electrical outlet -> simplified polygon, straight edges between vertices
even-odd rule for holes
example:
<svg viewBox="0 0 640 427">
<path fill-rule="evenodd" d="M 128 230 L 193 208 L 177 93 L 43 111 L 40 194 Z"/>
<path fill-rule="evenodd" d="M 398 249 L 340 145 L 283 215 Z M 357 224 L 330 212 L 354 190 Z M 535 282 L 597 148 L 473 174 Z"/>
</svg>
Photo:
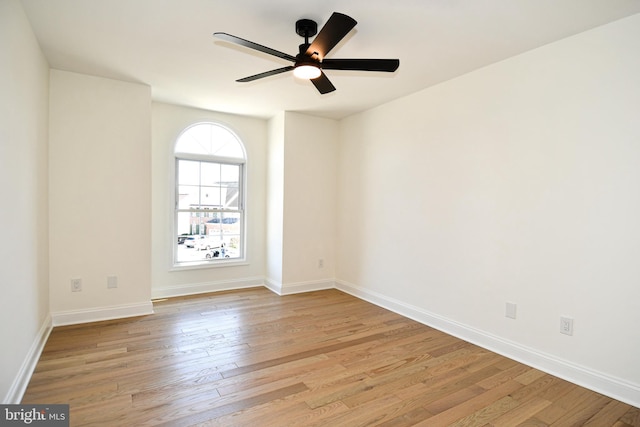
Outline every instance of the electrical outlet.
<svg viewBox="0 0 640 427">
<path fill-rule="evenodd" d="M 507 318 L 516 319 L 517 306 L 516 304 L 511 302 L 507 302 L 505 308 L 505 315 Z"/>
<path fill-rule="evenodd" d="M 118 280 L 117 276 L 107 276 L 107 288 L 110 289 L 117 288 L 118 286 Z"/>
<path fill-rule="evenodd" d="M 561 316 L 560 321 L 560 331 L 562 334 L 569 335 L 569 336 L 573 335 L 573 319 L 569 317 L 563 316 Z"/>
<path fill-rule="evenodd" d="M 324 266 L 324 260 L 322 259 L 318 259 L 318 268 L 323 268 Z"/>
<path fill-rule="evenodd" d="M 71 279 L 70 284 L 71 282 L 71 291 L 74 292 L 81 292 L 82 290 L 82 279 L 78 278 L 74 279 Z"/>
</svg>

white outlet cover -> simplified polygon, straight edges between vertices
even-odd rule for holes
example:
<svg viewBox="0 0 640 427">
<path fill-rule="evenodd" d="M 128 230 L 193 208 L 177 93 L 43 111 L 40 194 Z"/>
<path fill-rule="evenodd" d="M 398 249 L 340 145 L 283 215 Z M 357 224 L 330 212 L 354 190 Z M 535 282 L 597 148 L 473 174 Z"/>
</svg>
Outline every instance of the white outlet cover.
<svg viewBox="0 0 640 427">
<path fill-rule="evenodd" d="M 117 276 L 108 276 L 107 279 L 107 288 L 111 289 L 113 288 L 117 288 L 118 286 L 118 280 Z"/>
<path fill-rule="evenodd" d="M 561 316 L 560 321 L 560 332 L 563 334 L 571 336 L 573 335 L 573 323 L 574 319 L 569 317 L 563 316 Z"/>
<path fill-rule="evenodd" d="M 516 319 L 517 310 L 517 306 L 516 304 L 511 302 L 507 302 L 505 306 L 505 315 L 507 318 Z"/>
<path fill-rule="evenodd" d="M 74 292 L 81 292 L 82 288 L 82 279 L 78 279 L 71 279 L 70 284 L 71 282 L 71 291 Z"/>
</svg>

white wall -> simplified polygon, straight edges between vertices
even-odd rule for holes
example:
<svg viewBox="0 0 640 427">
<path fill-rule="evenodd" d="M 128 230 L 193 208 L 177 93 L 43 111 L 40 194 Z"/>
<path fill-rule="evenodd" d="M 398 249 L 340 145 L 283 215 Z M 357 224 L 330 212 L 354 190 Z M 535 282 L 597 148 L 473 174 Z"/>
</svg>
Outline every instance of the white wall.
<svg viewBox="0 0 640 427">
<path fill-rule="evenodd" d="M 298 113 L 286 112 L 285 117 L 284 182 L 283 233 L 283 287 L 290 291 L 318 287 L 332 287 L 335 276 L 335 252 L 337 192 L 336 183 L 337 168 L 338 124 L 335 120 L 314 117 Z M 319 260 L 323 261 L 323 267 L 319 267 Z"/>
<path fill-rule="evenodd" d="M 265 266 L 265 208 L 267 133 L 267 121 L 259 119 L 195 109 L 160 103 L 154 103 L 152 107 L 153 171 L 153 197 L 152 204 L 153 220 L 152 243 L 152 290 L 154 298 L 259 285 L 263 283 Z M 175 190 L 173 178 L 174 170 L 174 149 L 176 140 L 182 131 L 190 125 L 205 121 L 220 123 L 236 133 L 244 145 L 247 153 L 247 180 L 246 184 L 247 208 L 246 226 L 247 240 L 246 250 L 247 262 L 241 265 L 199 269 L 173 269 L 173 252 L 174 236 L 171 235 L 173 212 L 171 195 Z"/>
<path fill-rule="evenodd" d="M 284 112 L 271 119 L 269 125 L 268 213 L 266 285 L 277 293 L 286 294 L 334 287 L 335 270 L 336 208 L 336 159 L 338 139 L 338 121 L 291 112 Z M 321 259 L 323 266 L 318 265 Z"/>
<path fill-rule="evenodd" d="M 50 71 L 50 135 L 49 158 L 50 184 L 49 188 L 50 240 L 50 276 L 51 308 L 55 324 L 150 312 L 151 246 L 151 193 L 150 90 L 148 86 L 55 70 Z M 82 292 L 70 292 L 71 278 L 82 278 Z M 117 275 L 118 285 L 117 289 L 107 289 L 107 276 Z"/>
<path fill-rule="evenodd" d="M 48 263 L 47 166 L 48 88 L 48 65 L 42 54 L 19 2 L 12 0 L 2 0 L 0 4 L 0 91 L 0 201 L 0 222 L 3 226 L 3 243 L 0 247 L 0 339 L 2 346 L 0 353 L 0 397 L 3 403 L 18 403 L 38 355 L 38 347 L 48 332 L 49 318 Z"/>
<path fill-rule="evenodd" d="M 283 281 L 283 253 L 284 225 L 283 221 L 284 203 L 284 174 L 285 126 L 285 113 L 281 112 L 269 120 L 268 129 L 269 133 L 268 142 L 267 181 L 266 189 L 268 197 L 266 203 L 266 259 L 265 282 L 271 288 L 277 291 L 281 288 Z"/>
<path fill-rule="evenodd" d="M 630 402 L 640 405 L 640 220 L 640 83 L 640 14 L 546 46 L 344 120 L 341 124 L 338 231 L 338 279 L 342 288 L 559 374 Z M 575 318 L 574 336 L 558 333 L 561 314 Z M 517 302 L 517 320 L 505 319 L 505 302 Z"/>
</svg>

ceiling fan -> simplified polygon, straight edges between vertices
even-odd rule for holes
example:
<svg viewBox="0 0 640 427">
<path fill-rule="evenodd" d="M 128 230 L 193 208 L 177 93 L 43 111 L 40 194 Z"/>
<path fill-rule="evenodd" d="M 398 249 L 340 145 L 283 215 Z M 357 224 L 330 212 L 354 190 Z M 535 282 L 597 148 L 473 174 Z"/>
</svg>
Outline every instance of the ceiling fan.
<svg viewBox="0 0 640 427">
<path fill-rule="evenodd" d="M 289 71 L 293 71 L 296 77 L 310 80 L 321 94 L 329 93 L 336 89 L 322 70 L 342 70 L 365 71 L 394 72 L 399 66 L 399 59 L 326 59 L 325 56 L 354 28 L 357 23 L 354 19 L 344 14 L 334 12 L 318 34 L 316 21 L 308 19 L 301 19 L 296 22 L 296 33 L 305 39 L 304 43 L 299 46 L 299 54 L 293 56 L 224 32 L 217 32 L 213 35 L 222 40 L 237 44 L 293 62 L 295 64 L 235 80 L 239 82 L 248 82 Z M 317 34 L 313 42 L 309 44 L 309 38 Z"/>
</svg>

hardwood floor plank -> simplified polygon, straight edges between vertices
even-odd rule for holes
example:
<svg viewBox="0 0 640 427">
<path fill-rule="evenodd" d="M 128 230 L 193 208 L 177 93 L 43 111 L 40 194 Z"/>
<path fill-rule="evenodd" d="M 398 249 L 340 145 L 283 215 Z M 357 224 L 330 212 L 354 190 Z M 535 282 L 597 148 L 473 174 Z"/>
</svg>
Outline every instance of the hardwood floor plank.
<svg viewBox="0 0 640 427">
<path fill-rule="evenodd" d="M 23 400 L 24 403 L 46 402 L 53 404 L 72 404 L 75 406 L 84 406 L 88 404 L 92 404 L 98 401 L 109 400 L 119 395 L 118 386 L 117 382 L 113 381 L 101 382 L 103 383 L 90 384 L 85 387 L 72 387 L 57 389 L 54 397 L 51 390 L 45 390 L 39 393 L 32 389 L 29 396 L 30 401 Z"/>
<path fill-rule="evenodd" d="M 515 365 L 499 372 L 495 375 L 482 380 L 477 383 L 481 388 L 489 389 L 497 386 L 507 381 L 512 380 L 531 370 L 532 369 L 528 367 L 523 365 Z M 495 365 L 499 370 L 502 365 L 500 361 Z"/>
<path fill-rule="evenodd" d="M 210 419 L 214 419 L 219 417 L 264 403 L 280 399 L 290 395 L 308 390 L 308 388 L 302 383 L 298 383 L 293 385 L 279 389 L 273 390 L 259 395 L 244 399 L 239 399 L 229 403 L 204 411 L 193 414 L 186 415 L 179 418 L 170 419 L 165 423 L 155 424 L 156 420 L 152 420 L 153 424 L 160 426 L 164 425 L 173 427 L 190 426 L 194 424 L 203 422 Z"/>
<path fill-rule="evenodd" d="M 611 400 L 600 411 L 584 423 L 585 426 L 595 427 L 605 425 L 611 425 L 621 418 L 631 409 L 630 405 L 617 401 Z"/>
<path fill-rule="evenodd" d="M 535 398 L 539 396 L 544 400 L 553 401 L 554 399 L 554 394 L 548 390 L 555 390 L 556 388 L 560 388 L 566 385 L 566 382 L 550 375 L 545 375 L 520 389 L 512 394 L 512 397 L 517 400 L 522 401 Z"/>
<path fill-rule="evenodd" d="M 551 425 L 559 421 L 565 416 L 570 416 L 574 413 L 574 408 L 582 403 L 586 398 L 591 403 L 599 399 L 600 396 L 588 390 L 580 388 L 576 388 L 571 390 L 560 398 L 556 400 L 553 404 L 546 408 L 537 415 L 538 419 Z"/>
<path fill-rule="evenodd" d="M 518 402 L 509 396 L 506 396 L 480 409 L 475 412 L 460 419 L 451 425 L 453 427 L 465 426 L 466 427 L 477 427 L 486 425 L 490 421 L 518 407 Z"/>
<path fill-rule="evenodd" d="M 325 355 L 321 354 L 300 360 L 296 360 L 291 362 L 266 368 L 261 370 L 251 371 L 241 375 L 228 377 L 224 376 L 224 381 L 218 381 L 216 388 L 221 395 L 227 395 L 237 391 L 272 383 L 275 381 L 294 378 L 299 381 L 303 381 L 307 384 L 315 379 L 320 380 L 329 375 L 340 373 L 344 371 L 344 367 L 337 365 Z"/>
<path fill-rule="evenodd" d="M 464 402 L 481 394 L 486 390 L 479 386 L 475 385 L 471 385 L 471 386 L 459 389 L 448 394 L 439 399 L 425 405 L 425 407 L 431 414 L 438 414 L 450 409 Z"/>
<path fill-rule="evenodd" d="M 511 427 L 520 425 L 530 419 L 535 417 L 536 414 L 551 404 L 551 402 L 542 399 L 534 398 L 535 399 L 528 400 L 502 415 L 491 421 L 489 425 L 493 427 Z"/>
<path fill-rule="evenodd" d="M 484 392 L 470 399 L 464 401 L 420 423 L 415 426 L 434 427 L 455 425 L 455 423 L 468 417 L 472 417 L 476 412 L 486 408 L 490 408 L 494 403 L 499 402 L 510 393 L 523 386 L 515 381 L 509 381 L 499 386 Z M 428 405 L 425 409 L 429 410 Z"/>
<path fill-rule="evenodd" d="M 611 399 L 603 396 L 599 396 L 588 396 L 577 405 L 574 406 L 570 412 L 565 414 L 552 424 L 555 427 L 573 426 L 578 425 L 583 425 L 591 418 L 609 403 Z"/>
<path fill-rule="evenodd" d="M 528 385 L 543 377 L 547 375 L 547 374 L 541 371 L 534 369 L 530 369 L 522 374 L 515 378 L 516 381 L 524 385 Z"/>
<path fill-rule="evenodd" d="M 343 426 L 364 427 L 376 425 L 388 419 L 395 418 L 397 413 L 401 410 L 406 403 L 395 395 L 391 394 L 366 403 L 355 409 L 351 409 L 347 412 L 343 412 L 339 414 L 324 418 L 310 424 L 293 424 L 301 427 L 306 426 Z"/>
<path fill-rule="evenodd" d="M 225 378 L 243 374 L 249 372 L 283 364 L 288 362 L 307 358 L 322 354 L 326 354 L 349 347 L 353 345 L 358 345 L 363 343 L 375 341 L 383 337 L 381 334 L 374 334 L 350 341 L 340 342 L 296 353 L 290 353 L 290 350 L 283 350 L 283 352 L 290 354 L 273 358 L 268 358 L 271 353 L 259 355 L 267 360 L 258 361 L 252 364 L 246 364 L 244 360 L 239 363 L 239 367 L 222 373 Z"/>
<path fill-rule="evenodd" d="M 619 420 L 630 425 L 636 426 L 640 426 L 640 410 L 639 408 L 631 407 L 623 417 Z"/>
<path fill-rule="evenodd" d="M 422 407 L 417 407 L 417 408 L 401 414 L 396 417 L 391 419 L 387 421 L 383 421 L 378 424 L 379 427 L 410 427 L 421 421 L 433 416 L 433 414 L 430 414 L 427 410 Z"/>
<path fill-rule="evenodd" d="M 418 425 L 547 426 L 551 425 L 640 426 L 640 410 L 569 383 L 336 290 L 279 296 L 261 287 L 154 301 L 154 315 L 53 328 L 24 396 L 23 403 L 69 403 L 71 426 L 245 426 L 249 427 L 316 426 L 372 426 L 401 427 Z"/>
</svg>

